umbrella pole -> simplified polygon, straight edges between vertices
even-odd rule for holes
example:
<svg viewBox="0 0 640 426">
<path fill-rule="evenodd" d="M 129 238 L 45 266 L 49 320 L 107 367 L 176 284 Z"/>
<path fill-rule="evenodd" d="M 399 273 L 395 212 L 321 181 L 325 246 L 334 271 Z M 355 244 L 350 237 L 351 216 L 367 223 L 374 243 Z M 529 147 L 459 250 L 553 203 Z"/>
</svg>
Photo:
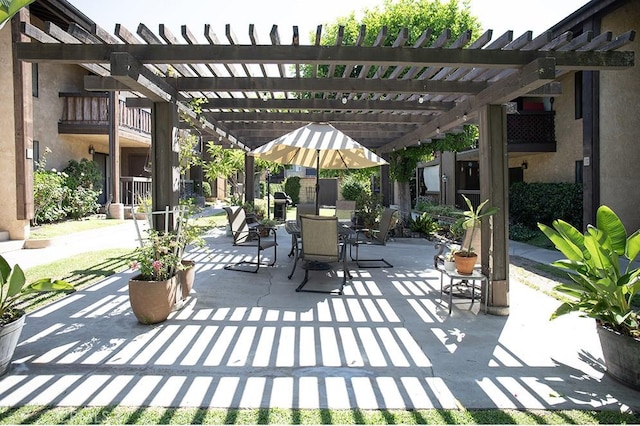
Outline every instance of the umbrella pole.
<svg viewBox="0 0 640 426">
<path fill-rule="evenodd" d="M 319 149 L 315 152 L 317 152 L 317 160 L 316 175 L 315 196 L 315 205 L 316 215 L 319 215 L 319 182 L 320 160 L 320 151 Z"/>
</svg>

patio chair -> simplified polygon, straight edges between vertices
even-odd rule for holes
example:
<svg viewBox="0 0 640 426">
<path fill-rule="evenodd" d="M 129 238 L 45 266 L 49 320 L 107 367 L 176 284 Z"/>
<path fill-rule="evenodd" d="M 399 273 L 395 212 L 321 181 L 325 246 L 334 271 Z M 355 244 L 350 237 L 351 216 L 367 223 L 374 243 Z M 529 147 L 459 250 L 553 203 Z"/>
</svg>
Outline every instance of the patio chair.
<svg viewBox="0 0 640 426">
<path fill-rule="evenodd" d="M 245 260 L 224 266 L 224 269 L 245 272 L 257 273 L 261 266 L 271 266 L 275 265 L 277 256 L 277 235 L 274 228 L 272 232 L 273 236 L 273 240 L 261 237 L 259 229 L 255 227 L 250 227 L 247 221 L 245 210 L 239 206 L 232 206 L 228 207 L 224 207 L 229 223 L 234 246 L 252 246 L 257 248 L 257 260 Z M 265 263 L 261 262 L 261 252 L 273 246 L 273 259 L 271 263 Z M 242 265 L 252 265 L 255 267 L 248 269 L 244 268 Z"/>
<path fill-rule="evenodd" d="M 348 275 L 344 247 L 340 242 L 338 228 L 338 219 L 334 216 L 302 215 L 300 218 L 301 224 L 302 248 L 300 252 L 300 256 L 305 266 L 305 275 L 303 280 L 300 285 L 296 288 L 296 292 L 310 292 L 336 294 L 341 295 Z M 313 290 L 304 288 L 308 281 L 309 277 L 309 270 L 314 269 L 311 264 L 318 263 L 342 262 L 343 277 L 338 291 L 332 290 Z"/>
<path fill-rule="evenodd" d="M 300 226 L 300 215 L 314 215 L 316 211 L 314 203 L 303 203 L 296 206 L 296 221 L 298 226 Z M 290 257 L 296 253 L 296 249 L 299 253 L 300 245 L 300 239 L 299 235 L 292 235 L 292 246 L 290 251 L 288 255 Z M 290 280 L 292 274 L 295 268 L 295 264 L 289 277 Z"/>
<path fill-rule="evenodd" d="M 356 205 L 356 201 L 346 200 L 336 200 L 336 211 L 335 215 L 337 216 L 339 221 L 344 222 L 351 222 L 355 212 Z"/>
<path fill-rule="evenodd" d="M 392 267 L 394 266 L 383 258 L 377 259 L 364 259 L 359 257 L 360 245 L 386 245 L 390 230 L 394 229 L 398 221 L 398 209 L 389 207 L 384 209 L 380 220 L 378 229 L 362 229 L 358 230 L 348 239 L 349 247 L 349 253 L 351 260 L 355 261 L 358 267 L 363 268 L 375 268 Z M 355 258 L 353 255 L 352 250 L 355 246 Z"/>
</svg>

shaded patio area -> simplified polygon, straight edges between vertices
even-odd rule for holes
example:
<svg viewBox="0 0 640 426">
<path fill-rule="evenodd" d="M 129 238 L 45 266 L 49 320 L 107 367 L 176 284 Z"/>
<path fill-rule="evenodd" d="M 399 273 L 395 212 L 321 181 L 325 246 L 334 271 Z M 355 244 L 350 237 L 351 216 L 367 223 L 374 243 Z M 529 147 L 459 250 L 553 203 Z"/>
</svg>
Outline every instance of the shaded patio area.
<svg viewBox="0 0 640 426">
<path fill-rule="evenodd" d="M 224 265 L 254 252 L 249 248 L 231 246 L 231 238 L 218 230 L 207 237 L 210 252 L 193 253 L 198 269 L 193 291 L 185 306 L 156 327 L 138 324 L 128 305 L 127 282 L 133 271 L 118 274 L 29 315 L 9 373 L 0 380 L 0 405 L 98 405 L 196 407 L 255 407 L 363 409 L 441 408 L 614 409 L 637 408 L 638 394 L 604 375 L 600 348 L 593 321 L 571 315 L 549 322 L 549 315 L 559 302 L 512 279 L 511 298 L 514 308 L 508 318 L 483 314 L 466 299 L 455 298 L 452 316 L 448 315 L 448 297 L 440 298 L 440 273 L 432 269 L 433 244 L 423 239 L 396 239 L 384 247 L 367 247 L 373 256 L 382 255 L 395 266 L 388 269 L 358 269 L 350 262 L 352 278 L 342 296 L 294 292 L 303 275 L 301 268 L 288 280 L 292 259 L 287 256 L 291 242 L 282 228 L 278 230 L 278 264 L 251 274 L 223 270 Z M 341 279 L 313 271 L 309 286 L 326 279 L 338 284 Z"/>
</svg>

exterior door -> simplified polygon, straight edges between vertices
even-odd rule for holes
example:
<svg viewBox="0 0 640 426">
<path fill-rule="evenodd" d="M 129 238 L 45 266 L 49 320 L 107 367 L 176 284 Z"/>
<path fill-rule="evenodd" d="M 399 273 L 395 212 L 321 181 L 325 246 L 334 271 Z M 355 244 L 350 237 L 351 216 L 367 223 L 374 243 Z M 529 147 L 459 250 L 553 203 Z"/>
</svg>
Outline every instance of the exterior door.
<svg viewBox="0 0 640 426">
<path fill-rule="evenodd" d="M 100 153 L 96 152 L 93 156 L 93 160 L 97 165 L 98 170 L 101 174 L 101 178 L 102 192 L 98 198 L 98 203 L 105 205 L 107 202 L 107 195 L 109 186 L 108 184 L 109 170 L 107 166 L 109 158 L 108 154 Z"/>
</svg>

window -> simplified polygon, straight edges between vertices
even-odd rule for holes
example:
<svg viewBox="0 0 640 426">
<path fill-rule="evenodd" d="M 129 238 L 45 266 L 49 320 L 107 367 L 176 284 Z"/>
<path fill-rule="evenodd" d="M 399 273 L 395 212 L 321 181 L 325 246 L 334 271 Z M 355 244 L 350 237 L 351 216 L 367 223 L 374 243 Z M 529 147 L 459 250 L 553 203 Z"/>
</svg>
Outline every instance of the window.
<svg viewBox="0 0 640 426">
<path fill-rule="evenodd" d="M 38 97 L 39 90 L 38 83 L 38 64 L 36 63 L 32 63 L 32 96 L 34 97 Z"/>
<path fill-rule="evenodd" d="M 574 76 L 574 92 L 575 114 L 575 119 L 579 119 L 583 118 L 583 75 L 582 71 L 577 71 Z"/>
<path fill-rule="evenodd" d="M 34 172 L 37 168 L 38 162 L 40 159 L 39 145 L 39 141 L 35 140 L 33 140 L 33 166 Z"/>
<path fill-rule="evenodd" d="M 575 162 L 575 183 L 578 184 L 583 184 L 583 160 L 580 160 Z"/>
</svg>

